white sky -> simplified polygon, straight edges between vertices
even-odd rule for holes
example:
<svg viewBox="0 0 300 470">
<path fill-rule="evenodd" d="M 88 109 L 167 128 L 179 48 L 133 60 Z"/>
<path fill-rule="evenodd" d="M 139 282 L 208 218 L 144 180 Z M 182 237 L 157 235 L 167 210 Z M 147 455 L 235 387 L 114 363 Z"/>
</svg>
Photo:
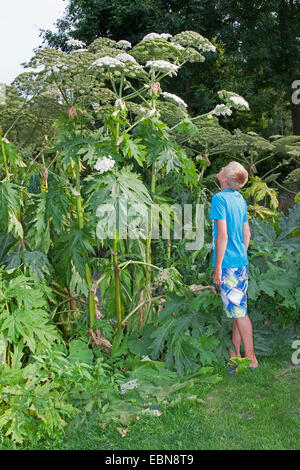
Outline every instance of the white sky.
<svg viewBox="0 0 300 470">
<path fill-rule="evenodd" d="M 33 49 L 42 44 L 42 39 L 39 35 L 39 28 L 55 31 L 54 23 L 57 19 L 62 18 L 67 2 L 60 0 L 0 0 L 0 81 L 9 85 L 14 79 L 18 75 L 26 70 L 19 64 L 29 60 L 34 54 Z"/>
</svg>

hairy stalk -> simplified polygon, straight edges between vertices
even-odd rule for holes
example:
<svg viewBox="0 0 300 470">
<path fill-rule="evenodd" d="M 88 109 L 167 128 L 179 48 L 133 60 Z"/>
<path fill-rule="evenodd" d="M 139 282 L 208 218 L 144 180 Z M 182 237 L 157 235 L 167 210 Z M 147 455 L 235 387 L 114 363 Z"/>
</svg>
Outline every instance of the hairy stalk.
<svg viewBox="0 0 300 470">
<path fill-rule="evenodd" d="M 3 140 L 1 140 L 1 146 L 3 158 L 7 181 L 9 181 L 10 177 L 7 161 L 7 159 L 5 147 Z"/>
<path fill-rule="evenodd" d="M 117 325 L 117 330 L 120 331 L 122 327 L 122 310 L 121 305 L 120 284 L 119 272 L 118 259 L 118 255 L 117 251 L 118 245 L 117 246 L 118 238 L 118 234 L 116 229 L 115 233 L 115 237 L 113 241 L 113 264 L 114 268 L 115 288 L 116 307 Z"/>
<path fill-rule="evenodd" d="M 120 267 L 122 271 L 124 269 L 130 264 L 141 264 L 146 266 L 150 266 L 160 271 L 164 270 L 163 269 L 157 266 L 150 263 L 149 265 L 147 262 L 140 261 L 130 260 L 128 261 L 124 261 L 123 263 L 119 264 L 119 269 Z"/>
<path fill-rule="evenodd" d="M 171 239 L 168 239 L 167 250 L 167 258 L 170 259 L 171 257 L 171 249 L 172 245 L 171 243 Z"/>
<path fill-rule="evenodd" d="M 151 284 L 152 280 L 151 257 L 151 247 L 152 225 L 152 218 L 150 212 L 150 216 L 148 222 L 148 231 L 146 243 L 146 261 L 147 265 L 146 272 L 146 294 L 148 301 L 145 318 L 147 319 L 151 305 L 149 301 L 151 297 Z M 156 184 L 156 175 L 157 163 L 155 160 L 152 165 L 151 191 L 152 195 L 155 194 Z"/>
<path fill-rule="evenodd" d="M 90 328 L 92 328 L 94 324 L 95 320 L 95 291 L 93 290 L 92 281 L 91 271 L 88 263 L 87 262 L 85 266 L 86 276 L 86 281 L 88 285 L 89 291 L 88 303 L 89 305 L 89 324 Z"/>
<path fill-rule="evenodd" d="M 95 319 L 95 302 L 94 300 L 95 294 L 92 288 L 92 280 L 91 271 L 88 263 L 86 263 L 85 268 L 86 281 L 89 289 L 88 303 L 89 305 L 89 325 L 92 329 Z M 84 227 L 84 223 L 82 201 L 80 189 L 80 158 L 75 167 L 76 191 L 77 189 L 76 204 L 77 208 L 78 224 L 81 231 Z"/>
<path fill-rule="evenodd" d="M 10 368 L 11 365 L 11 357 L 10 353 L 11 349 L 11 344 L 8 340 L 7 342 L 6 351 L 6 355 L 5 359 L 6 363 Z M 9 303 L 5 302 L 7 312 L 10 313 L 9 310 L 8 304 Z"/>
<path fill-rule="evenodd" d="M 26 251 L 26 247 L 25 242 L 23 237 L 20 237 L 20 243 L 23 251 Z M 21 223 L 21 215 L 22 214 L 18 213 L 16 214 L 19 222 Z"/>
<path fill-rule="evenodd" d="M 162 296 L 153 297 L 149 300 L 144 300 L 136 307 L 130 312 L 122 322 L 122 325 L 124 325 L 134 313 L 140 309 L 143 305 L 149 302 L 151 302 L 150 303 L 158 300 L 162 298 L 164 296 L 160 295 Z"/>
</svg>

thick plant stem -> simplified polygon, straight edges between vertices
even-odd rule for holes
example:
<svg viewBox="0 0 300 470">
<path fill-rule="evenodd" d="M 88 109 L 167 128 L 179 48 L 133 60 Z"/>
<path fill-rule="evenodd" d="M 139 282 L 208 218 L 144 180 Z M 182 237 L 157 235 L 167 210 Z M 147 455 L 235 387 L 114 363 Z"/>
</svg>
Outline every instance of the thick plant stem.
<svg viewBox="0 0 300 470">
<path fill-rule="evenodd" d="M 83 212 L 82 203 L 80 183 L 80 171 L 79 167 L 80 163 L 78 162 L 75 167 L 76 190 L 77 191 L 76 200 L 77 213 L 78 219 L 78 223 L 80 230 L 82 230 L 84 226 Z"/>
<path fill-rule="evenodd" d="M 85 265 L 85 274 L 86 280 L 89 290 L 88 300 L 89 310 L 89 325 L 92 329 L 95 319 L 95 294 L 92 288 L 92 279 L 91 272 L 88 262 Z M 82 200 L 80 190 L 80 159 L 76 164 L 75 168 L 76 186 L 77 195 L 76 198 L 76 206 L 77 208 L 78 224 L 81 231 L 84 227 L 84 222 L 83 213 Z"/>
<path fill-rule="evenodd" d="M 86 281 L 88 285 L 89 291 L 88 303 L 89 305 L 89 324 L 90 328 L 92 328 L 94 324 L 95 318 L 95 293 L 93 289 L 92 288 L 92 278 L 90 268 L 88 263 L 87 262 L 85 266 L 86 276 Z"/>
<path fill-rule="evenodd" d="M 151 246 L 152 226 L 152 222 L 151 211 L 150 216 L 148 222 L 148 231 L 146 243 L 146 261 L 147 265 L 146 272 L 146 294 L 149 300 L 151 296 L 151 282 L 152 278 L 151 259 Z M 156 171 L 157 163 L 155 160 L 152 165 L 151 191 L 152 195 L 155 193 L 156 185 Z M 146 317 L 147 317 L 151 305 L 149 302 L 147 305 Z"/>
<path fill-rule="evenodd" d="M 167 258 L 170 259 L 171 257 L 171 249 L 172 245 L 171 243 L 171 239 L 168 239 L 167 250 L 168 250 L 167 253 Z"/>
<path fill-rule="evenodd" d="M 131 311 L 122 322 L 122 325 L 124 325 L 134 313 L 139 310 L 142 306 L 148 302 L 147 300 L 143 300 L 140 304 Z M 164 296 L 160 295 L 162 296 L 152 297 L 150 300 L 150 302 L 154 302 L 162 298 Z"/>
<path fill-rule="evenodd" d="M 10 179 L 10 176 L 7 162 L 7 158 L 6 153 L 5 146 L 3 141 L 1 141 L 1 146 L 3 158 L 7 181 L 11 180 Z"/>
<path fill-rule="evenodd" d="M 117 330 L 120 331 L 122 327 L 122 314 L 121 303 L 120 286 L 119 269 L 118 264 L 117 243 L 117 230 L 115 233 L 115 237 L 113 241 L 113 263 L 114 267 L 115 289 L 116 308 L 117 324 Z"/>
<path fill-rule="evenodd" d="M 21 245 L 23 251 L 26 251 L 26 247 L 25 242 L 23 237 L 20 237 L 20 241 Z M 19 221 L 21 224 L 21 215 L 22 214 L 18 213 L 16 214 Z"/>
</svg>

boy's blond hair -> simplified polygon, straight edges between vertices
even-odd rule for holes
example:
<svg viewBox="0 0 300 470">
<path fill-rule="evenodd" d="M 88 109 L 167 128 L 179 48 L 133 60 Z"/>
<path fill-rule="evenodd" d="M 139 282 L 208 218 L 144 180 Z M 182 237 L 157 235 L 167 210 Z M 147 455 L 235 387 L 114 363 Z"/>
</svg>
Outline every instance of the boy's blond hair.
<svg viewBox="0 0 300 470">
<path fill-rule="evenodd" d="M 229 189 L 236 190 L 240 189 L 241 188 L 247 183 L 248 179 L 248 173 L 244 167 L 239 163 L 235 161 L 231 161 L 225 168 L 225 174 L 227 178 L 227 182 Z"/>
</svg>

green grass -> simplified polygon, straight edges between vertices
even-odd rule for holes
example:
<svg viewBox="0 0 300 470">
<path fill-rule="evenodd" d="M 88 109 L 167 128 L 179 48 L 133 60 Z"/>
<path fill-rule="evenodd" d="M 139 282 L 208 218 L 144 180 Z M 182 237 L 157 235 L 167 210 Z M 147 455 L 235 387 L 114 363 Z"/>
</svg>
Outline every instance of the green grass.
<svg viewBox="0 0 300 470">
<path fill-rule="evenodd" d="M 125 437 L 122 437 L 117 428 L 122 428 L 121 424 L 113 423 L 102 429 L 99 424 L 99 419 L 95 414 L 83 423 L 73 420 L 61 442 L 44 444 L 38 448 L 58 449 L 147 450 L 187 450 L 232 449 L 247 450 L 256 449 L 293 450 L 299 448 L 299 404 L 300 390 L 299 386 L 300 368 L 289 363 L 267 358 L 260 360 L 260 367 L 254 371 L 248 371 L 243 375 L 230 377 L 224 367 L 217 372 L 222 376 L 222 381 L 215 385 L 202 384 L 191 389 L 191 395 L 197 395 L 198 400 L 184 400 L 161 408 L 162 415 L 158 417 L 143 415 L 129 427 Z"/>
</svg>

